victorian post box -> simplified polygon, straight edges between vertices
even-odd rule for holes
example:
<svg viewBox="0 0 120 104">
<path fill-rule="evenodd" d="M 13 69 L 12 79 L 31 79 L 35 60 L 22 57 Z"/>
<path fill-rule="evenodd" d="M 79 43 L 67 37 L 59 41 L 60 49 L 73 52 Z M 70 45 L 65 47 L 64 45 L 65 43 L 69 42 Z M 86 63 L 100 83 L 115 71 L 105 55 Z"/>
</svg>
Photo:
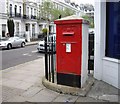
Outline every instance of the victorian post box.
<svg viewBox="0 0 120 104">
<path fill-rule="evenodd" d="M 79 87 L 79 88 L 83 87 L 87 79 L 88 57 L 88 22 L 81 18 L 79 18 L 76 16 L 70 16 L 68 17 L 62 18 L 54 21 L 54 22 L 56 25 L 56 56 L 57 62 L 56 60 L 57 78 L 57 84 L 65 85 L 75 87 Z"/>
</svg>

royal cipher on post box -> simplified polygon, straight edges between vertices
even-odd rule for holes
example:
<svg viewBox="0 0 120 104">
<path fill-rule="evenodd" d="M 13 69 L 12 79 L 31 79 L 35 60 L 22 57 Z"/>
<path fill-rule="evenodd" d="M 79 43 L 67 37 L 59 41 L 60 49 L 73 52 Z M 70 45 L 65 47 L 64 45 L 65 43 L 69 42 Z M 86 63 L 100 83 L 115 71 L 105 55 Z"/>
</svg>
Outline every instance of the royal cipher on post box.
<svg viewBox="0 0 120 104">
<path fill-rule="evenodd" d="M 72 16 L 70 16 L 56 20 L 54 22 L 56 25 L 56 57 L 57 61 L 56 61 L 57 79 L 57 84 L 58 84 L 75 87 L 79 87 L 79 88 L 83 87 L 87 79 L 88 59 L 88 22 L 81 18 L 74 15 Z"/>
</svg>

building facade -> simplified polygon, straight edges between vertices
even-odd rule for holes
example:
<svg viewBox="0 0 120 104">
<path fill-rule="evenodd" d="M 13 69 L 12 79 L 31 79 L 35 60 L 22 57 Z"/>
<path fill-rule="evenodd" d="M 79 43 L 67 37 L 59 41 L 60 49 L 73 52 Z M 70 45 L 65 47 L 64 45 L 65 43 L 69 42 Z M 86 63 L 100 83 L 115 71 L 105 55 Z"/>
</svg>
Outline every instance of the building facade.
<svg viewBox="0 0 120 104">
<path fill-rule="evenodd" d="M 24 18 L 24 20 L 25 28 L 24 26 L 25 32 L 26 34 L 30 36 L 30 38 L 33 38 L 34 39 L 38 37 L 39 31 L 38 23 L 37 16 L 37 11 L 38 7 L 37 9 L 37 3 L 36 2 L 24 1 L 24 7 L 23 5 L 24 9 L 24 16 L 23 14 Z"/>
<path fill-rule="evenodd" d="M 64 10 L 66 8 L 68 8 L 74 11 L 75 11 L 75 15 L 79 16 L 83 15 L 83 11 L 80 10 L 79 6 L 75 4 L 73 6 L 72 3 L 69 1 L 71 0 L 51 0 L 57 5 L 58 9 L 60 8 Z"/>
<path fill-rule="evenodd" d="M 108 83 L 117 88 L 120 88 L 120 85 L 119 80 L 120 80 L 118 76 L 120 75 L 120 18 L 120 4 L 119 0 L 117 0 L 113 2 L 113 0 L 107 0 L 110 2 L 101 2 L 101 0 L 99 0 L 99 2 L 96 0 L 95 7 L 95 51 L 94 70 L 94 77 L 99 80 L 102 80 Z"/>
<path fill-rule="evenodd" d="M 0 1 L 0 5 L 2 8 L 0 10 L 0 37 L 5 37 L 8 32 L 7 24 L 7 20 L 10 19 L 14 21 L 14 36 L 17 35 L 17 36 L 28 37 L 29 42 L 30 40 L 31 39 L 38 38 L 38 36 L 42 31 L 42 29 L 46 27 L 47 24 L 45 20 L 41 20 L 41 14 L 40 7 L 42 2 L 44 2 L 44 0 L 37 0 L 33 2 L 32 0 L 3 0 L 5 1 Z M 56 3 L 59 9 L 60 7 L 64 9 L 66 7 L 71 8 L 71 9 L 76 11 L 75 13 L 78 15 L 80 15 L 80 10 L 79 10 L 76 8 L 71 6 L 69 2 L 71 1 L 67 0 L 68 3 L 65 2 L 67 1 L 61 0 L 63 1 L 52 0 L 52 2 Z M 52 27 L 55 25 L 52 23 L 50 23 L 50 26 Z M 51 31 L 53 32 L 56 30 L 52 28 L 51 27 Z"/>
<path fill-rule="evenodd" d="M 15 33 L 14 31 L 15 35 L 20 34 L 19 32 L 25 31 L 23 30 L 24 28 L 24 24 L 22 24 L 23 22 L 23 17 L 22 19 L 23 15 L 23 5 L 21 1 L 19 0 L 16 1 L 10 0 L 8 1 L 7 2 L 7 12 L 8 18 L 14 20 L 15 29 L 14 27 L 14 29 Z"/>
<path fill-rule="evenodd" d="M 0 38 L 6 36 L 4 35 L 8 32 L 7 27 L 7 18 L 8 20 L 7 11 L 7 0 L 3 0 L 5 1 L 0 1 L 0 7 L 3 9 L 0 9 Z"/>
</svg>

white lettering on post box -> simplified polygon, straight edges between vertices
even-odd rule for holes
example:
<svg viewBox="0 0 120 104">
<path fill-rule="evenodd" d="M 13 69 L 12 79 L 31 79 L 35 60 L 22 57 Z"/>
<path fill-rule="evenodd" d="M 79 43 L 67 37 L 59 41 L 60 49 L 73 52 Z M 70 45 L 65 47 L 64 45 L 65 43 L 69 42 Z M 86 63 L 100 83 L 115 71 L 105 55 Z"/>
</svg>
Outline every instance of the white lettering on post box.
<svg viewBox="0 0 120 104">
<path fill-rule="evenodd" d="M 71 44 L 70 43 L 66 43 L 66 52 L 71 52 Z"/>
</svg>

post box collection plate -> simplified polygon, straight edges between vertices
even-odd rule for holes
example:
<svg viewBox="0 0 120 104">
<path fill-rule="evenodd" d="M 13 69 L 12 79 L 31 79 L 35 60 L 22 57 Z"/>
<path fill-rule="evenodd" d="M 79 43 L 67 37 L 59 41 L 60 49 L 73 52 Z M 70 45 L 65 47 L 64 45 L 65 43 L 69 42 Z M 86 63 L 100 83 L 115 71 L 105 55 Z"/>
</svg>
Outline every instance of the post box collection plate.
<svg viewBox="0 0 120 104">
<path fill-rule="evenodd" d="M 71 44 L 70 43 L 66 43 L 66 52 L 69 52 L 67 53 L 71 52 Z"/>
</svg>

